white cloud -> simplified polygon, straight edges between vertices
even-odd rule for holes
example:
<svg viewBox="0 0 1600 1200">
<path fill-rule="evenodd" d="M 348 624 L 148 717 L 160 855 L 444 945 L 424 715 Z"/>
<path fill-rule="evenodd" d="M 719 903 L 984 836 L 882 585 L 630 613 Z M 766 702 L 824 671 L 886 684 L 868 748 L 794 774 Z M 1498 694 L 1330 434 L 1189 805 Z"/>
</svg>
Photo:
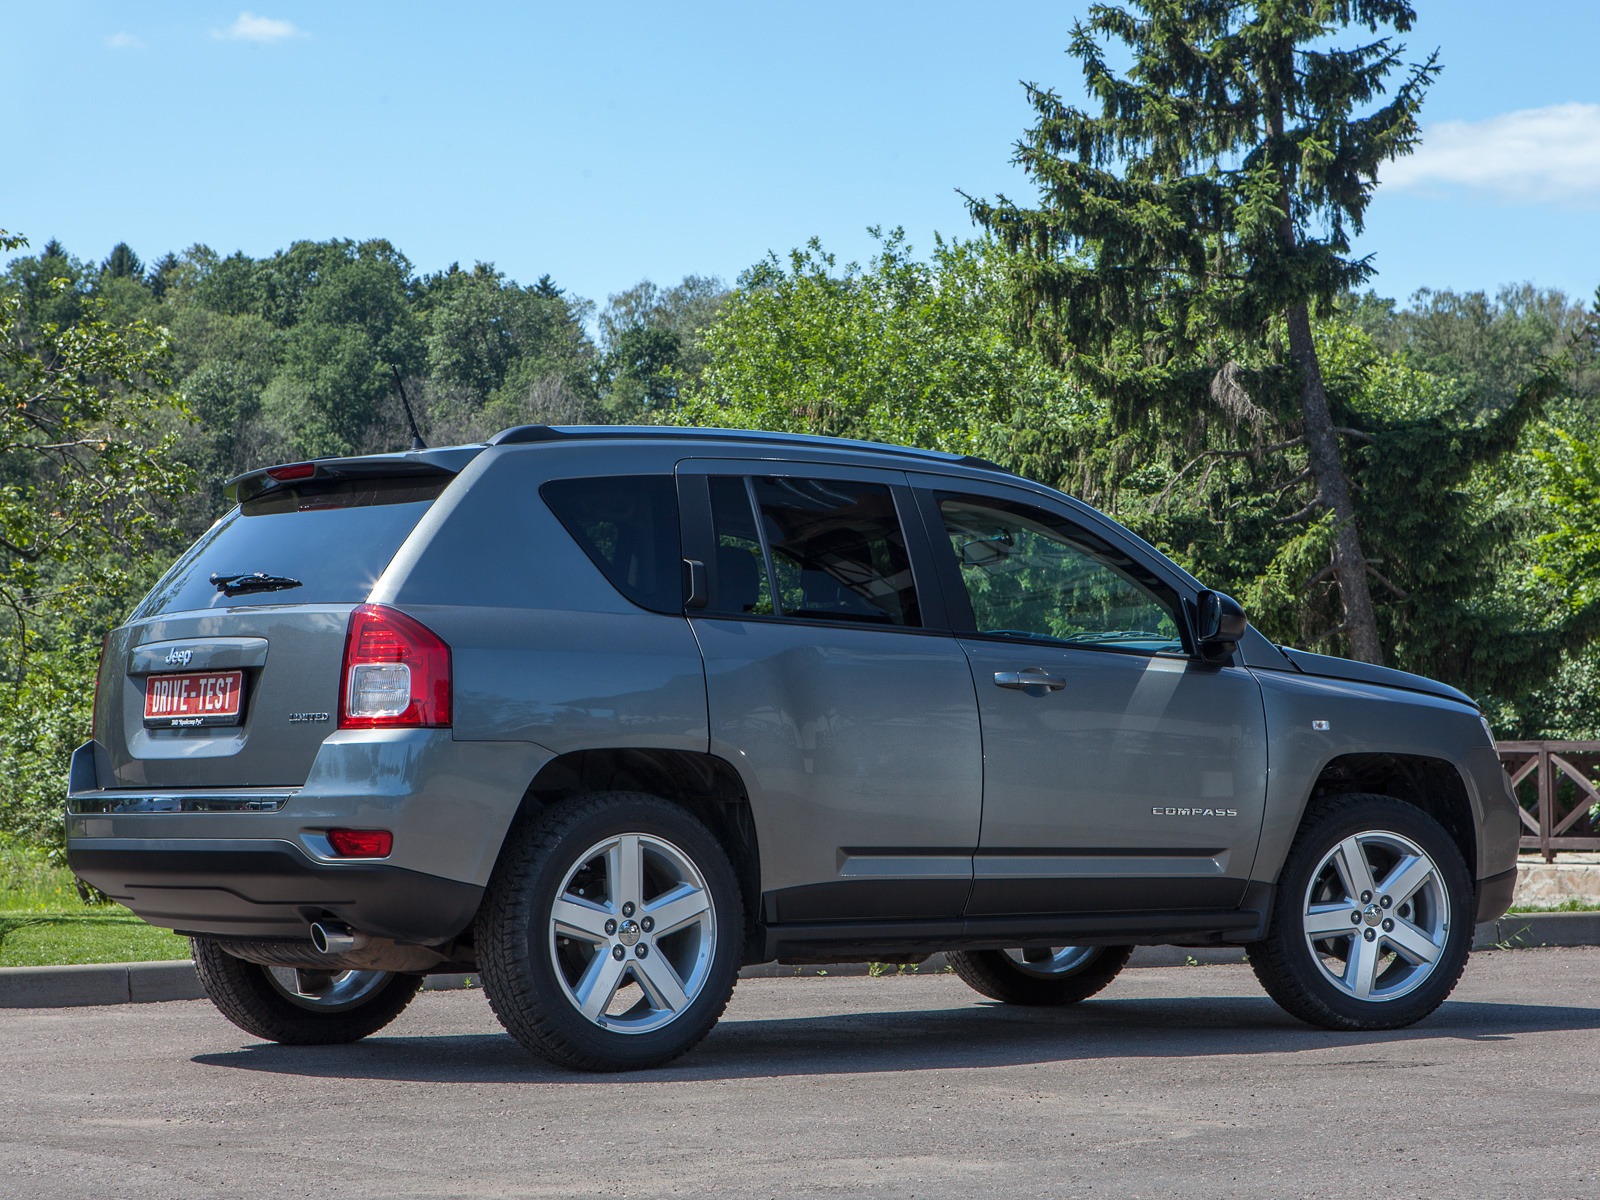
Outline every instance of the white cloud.
<svg viewBox="0 0 1600 1200">
<path fill-rule="evenodd" d="M 109 47 L 115 49 L 141 49 L 145 46 L 137 36 L 126 32 L 119 32 L 105 39 L 105 44 Z"/>
<path fill-rule="evenodd" d="M 225 30 L 212 30 L 212 36 L 221 39 L 249 41 L 264 44 L 272 44 L 292 38 L 309 36 L 288 21 L 259 16 L 243 10 L 232 25 Z"/>
<path fill-rule="evenodd" d="M 1477 122 L 1449 121 L 1428 125 L 1414 154 L 1383 166 L 1381 177 L 1385 186 L 1406 191 L 1437 191 L 1441 186 L 1463 188 L 1504 203 L 1547 204 L 1570 208 L 1600 207 L 1600 104 L 1570 103 L 1508 113 Z"/>
</svg>

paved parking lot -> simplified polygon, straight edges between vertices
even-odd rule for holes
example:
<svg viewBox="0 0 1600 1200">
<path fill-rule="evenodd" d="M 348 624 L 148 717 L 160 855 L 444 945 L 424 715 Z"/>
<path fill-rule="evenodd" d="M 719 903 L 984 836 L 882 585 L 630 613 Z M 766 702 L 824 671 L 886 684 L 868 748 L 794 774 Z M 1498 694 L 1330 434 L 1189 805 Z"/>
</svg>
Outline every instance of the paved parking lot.
<svg viewBox="0 0 1600 1200">
<path fill-rule="evenodd" d="M 426 993 L 385 1033 L 350 1047 L 295 1049 L 254 1042 L 200 1002 L 0 1012 L 0 1195 L 22 1197 L 576 1196 L 1129 1197 L 1219 1196 L 1570 1197 L 1600 1195 L 1600 948 L 1480 953 L 1450 1004 L 1410 1032 L 1362 1036 L 1325 1034 L 1294 1023 L 1263 996 L 1246 967 L 1218 966 L 1129 970 L 1101 997 L 1067 1011 L 1021 1011 L 986 1003 L 951 976 L 743 981 L 719 1030 L 676 1067 L 634 1076 L 575 1076 L 539 1066 L 499 1031 L 480 993 Z"/>
</svg>

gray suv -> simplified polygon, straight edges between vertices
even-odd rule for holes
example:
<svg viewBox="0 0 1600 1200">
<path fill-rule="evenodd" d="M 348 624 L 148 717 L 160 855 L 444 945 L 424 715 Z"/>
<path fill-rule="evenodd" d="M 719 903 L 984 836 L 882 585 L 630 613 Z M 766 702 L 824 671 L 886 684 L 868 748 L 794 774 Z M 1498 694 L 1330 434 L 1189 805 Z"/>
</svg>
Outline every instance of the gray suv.
<svg viewBox="0 0 1600 1200">
<path fill-rule="evenodd" d="M 74 871 L 149 921 L 191 936 L 199 976 L 222 1013 L 254 1036 L 297 1044 L 353 1041 L 402 1011 L 426 974 L 478 970 L 495 1013 L 527 1049 L 567 1067 L 608 1071 L 662 1064 L 697 1044 L 723 1012 L 742 964 L 948 959 L 982 995 L 1025 1006 L 1071 1004 L 1104 988 L 1138 944 L 1243 945 L 1265 989 L 1294 1016 L 1333 1030 L 1400 1028 L 1432 1012 L 1461 976 L 1475 924 L 1507 909 L 1515 877 L 1519 814 L 1484 719 L 1459 690 L 1417 676 L 1271 645 L 1232 602 L 1090 507 L 978 459 L 843 440 L 708 429 L 531 426 L 506 430 L 484 444 L 274 466 L 231 481 L 237 506 L 184 555 L 105 644 L 92 739 L 72 756 L 67 822 Z"/>
</svg>

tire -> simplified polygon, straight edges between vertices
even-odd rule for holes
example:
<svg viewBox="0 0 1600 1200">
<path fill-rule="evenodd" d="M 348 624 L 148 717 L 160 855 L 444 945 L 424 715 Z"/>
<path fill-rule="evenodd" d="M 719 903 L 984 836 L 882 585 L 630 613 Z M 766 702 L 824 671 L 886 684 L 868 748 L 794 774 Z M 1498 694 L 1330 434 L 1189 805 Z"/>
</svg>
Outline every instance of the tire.
<svg viewBox="0 0 1600 1200">
<path fill-rule="evenodd" d="M 1133 946 L 1081 946 L 977 951 L 948 953 L 947 958 L 958 977 L 979 993 L 1005 1003 L 1029 1006 L 1058 1006 L 1079 1002 L 1101 991 L 1120 973 L 1132 954 Z"/>
<path fill-rule="evenodd" d="M 1472 947 L 1474 889 L 1459 848 L 1439 824 L 1420 809 L 1390 797 L 1356 794 L 1332 797 L 1309 810 L 1282 867 L 1276 904 L 1266 937 L 1246 947 L 1253 970 L 1269 995 L 1286 1011 L 1305 1022 L 1331 1030 L 1362 1031 L 1402 1028 L 1420 1020 L 1440 1005 L 1458 983 Z"/>
<path fill-rule="evenodd" d="M 476 925 L 477 955 L 485 992 L 505 1030 L 532 1053 L 558 1066 L 586 1071 L 619 1071 L 655 1067 L 679 1057 L 701 1041 L 721 1017 L 736 983 L 743 932 L 743 906 L 738 880 L 723 848 L 700 821 L 680 807 L 642 792 L 609 792 L 582 797 L 553 806 L 509 836 Z"/>
<path fill-rule="evenodd" d="M 209 997 L 225 1017 L 246 1032 L 263 1039 L 291 1045 L 318 1045 L 348 1043 L 366 1037 L 387 1025 L 405 1009 L 422 985 L 422 977 L 373 971 L 302 972 L 282 967 L 270 967 L 236 958 L 211 939 L 190 938 L 196 972 Z"/>
</svg>

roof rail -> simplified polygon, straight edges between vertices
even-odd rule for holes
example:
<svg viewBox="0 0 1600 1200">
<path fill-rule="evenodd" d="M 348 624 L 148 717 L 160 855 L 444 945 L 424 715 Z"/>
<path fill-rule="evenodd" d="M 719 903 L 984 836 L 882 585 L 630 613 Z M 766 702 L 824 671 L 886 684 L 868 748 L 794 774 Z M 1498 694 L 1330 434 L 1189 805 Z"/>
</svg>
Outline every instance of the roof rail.
<svg viewBox="0 0 1600 1200">
<path fill-rule="evenodd" d="M 804 445 L 933 460 L 951 465 L 960 465 L 1012 475 L 1013 471 L 981 457 L 882 443 L 817 435 L 690 426 L 574 426 L 522 425 L 504 429 L 487 440 L 490 446 L 515 445 L 569 440 L 652 439 L 679 437 L 700 440 L 736 441 L 790 445 Z"/>
</svg>

